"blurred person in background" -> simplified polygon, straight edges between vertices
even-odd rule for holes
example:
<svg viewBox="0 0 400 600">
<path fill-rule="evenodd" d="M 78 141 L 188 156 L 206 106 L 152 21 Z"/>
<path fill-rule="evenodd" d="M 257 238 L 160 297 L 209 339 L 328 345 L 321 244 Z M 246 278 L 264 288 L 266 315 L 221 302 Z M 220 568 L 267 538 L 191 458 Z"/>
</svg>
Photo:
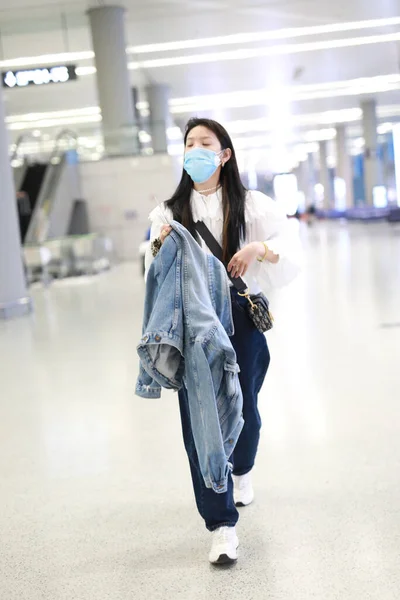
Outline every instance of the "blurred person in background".
<svg viewBox="0 0 400 600">
<path fill-rule="evenodd" d="M 286 214 L 277 202 L 257 191 L 247 191 L 242 183 L 231 138 L 222 125 L 210 119 L 193 118 L 188 122 L 184 138 L 185 150 L 184 167 L 180 183 L 172 197 L 150 213 L 153 253 L 149 247 L 146 256 L 146 273 L 149 268 L 154 255 L 172 230 L 167 224 L 174 220 L 182 224 L 199 241 L 206 252 L 211 252 L 196 233 L 195 222 L 203 221 L 223 249 L 224 262 L 231 276 L 244 278 L 251 294 L 258 294 L 261 290 L 267 294 L 273 289 L 288 284 L 300 270 L 297 244 L 292 240 Z M 234 468 L 228 479 L 228 492 L 219 494 L 206 487 L 200 469 L 192 431 L 187 391 L 184 386 L 178 393 L 184 443 L 189 460 L 195 497 L 198 510 L 213 538 L 209 559 L 212 564 L 225 564 L 237 560 L 238 537 L 235 531 L 239 516 L 237 507 L 249 505 L 254 498 L 251 474 L 255 461 L 260 437 L 261 421 L 258 405 L 258 396 L 268 370 L 270 358 L 266 337 L 256 327 L 246 312 L 247 301 L 231 286 L 231 295 L 234 329 L 231 340 L 241 372 L 239 376 L 243 395 L 243 416 L 245 424 L 230 460 Z"/>
</svg>

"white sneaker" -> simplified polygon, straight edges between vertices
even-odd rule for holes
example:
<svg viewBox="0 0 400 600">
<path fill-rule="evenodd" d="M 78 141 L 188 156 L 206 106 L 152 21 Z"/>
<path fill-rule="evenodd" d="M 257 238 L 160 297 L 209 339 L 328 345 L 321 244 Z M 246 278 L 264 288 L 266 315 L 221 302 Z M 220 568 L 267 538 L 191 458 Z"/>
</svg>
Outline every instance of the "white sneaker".
<svg viewBox="0 0 400 600">
<path fill-rule="evenodd" d="M 235 527 L 228 527 L 224 526 L 217 529 L 213 532 L 213 537 L 211 550 L 209 556 L 209 561 L 213 564 L 224 565 L 232 563 L 236 561 L 238 556 L 237 549 L 239 545 L 239 541 L 236 532 Z"/>
<path fill-rule="evenodd" d="M 251 479 L 251 472 L 241 476 L 237 476 L 233 475 L 234 489 L 234 501 L 236 506 L 246 506 L 252 503 L 254 499 L 254 492 Z"/>
</svg>

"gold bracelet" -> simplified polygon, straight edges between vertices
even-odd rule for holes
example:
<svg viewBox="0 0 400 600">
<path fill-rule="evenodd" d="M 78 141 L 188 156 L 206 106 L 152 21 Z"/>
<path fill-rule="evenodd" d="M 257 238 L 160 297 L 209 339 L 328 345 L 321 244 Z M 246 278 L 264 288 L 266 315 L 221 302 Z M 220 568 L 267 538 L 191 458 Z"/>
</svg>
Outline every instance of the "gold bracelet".
<svg viewBox="0 0 400 600">
<path fill-rule="evenodd" d="M 262 263 L 263 262 L 264 262 L 267 256 L 269 250 L 268 246 L 266 242 L 262 242 L 265 248 L 265 252 L 263 258 L 257 257 L 258 262 Z"/>
</svg>

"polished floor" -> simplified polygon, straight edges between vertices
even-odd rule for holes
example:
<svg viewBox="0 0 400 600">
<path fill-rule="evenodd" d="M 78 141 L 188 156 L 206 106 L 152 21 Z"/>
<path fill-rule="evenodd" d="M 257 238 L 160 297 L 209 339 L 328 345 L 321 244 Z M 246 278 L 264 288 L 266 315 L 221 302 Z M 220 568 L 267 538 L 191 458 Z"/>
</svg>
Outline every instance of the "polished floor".
<svg viewBox="0 0 400 600">
<path fill-rule="evenodd" d="M 306 255 L 306 271 L 291 287 L 272 298 L 277 326 L 269 336 L 272 356 L 271 369 L 260 402 L 264 425 L 255 477 L 256 503 L 242 510 L 239 526 L 240 560 L 235 567 L 220 570 L 207 563 L 210 538 L 195 510 L 186 458 L 182 445 L 176 395 L 166 393 L 161 400 L 144 401 L 133 394 L 138 365 L 135 350 L 140 334 L 143 286 L 137 265 L 124 265 L 96 278 L 57 283 L 46 290 L 34 289 L 35 312 L 34 317 L 0 324 L 0 600 L 257 600 L 399 600 L 400 592 L 400 231 L 385 225 L 320 224 L 303 232 Z"/>
</svg>

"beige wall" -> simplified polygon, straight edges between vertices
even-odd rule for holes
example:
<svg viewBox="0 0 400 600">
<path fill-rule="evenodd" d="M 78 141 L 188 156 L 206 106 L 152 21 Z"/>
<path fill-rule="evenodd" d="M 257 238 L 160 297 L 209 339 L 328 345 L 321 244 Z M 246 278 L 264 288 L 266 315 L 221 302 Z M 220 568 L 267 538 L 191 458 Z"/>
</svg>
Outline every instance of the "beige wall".
<svg viewBox="0 0 400 600">
<path fill-rule="evenodd" d="M 180 168 L 177 160 L 167 155 L 157 155 L 149 157 L 128 157 L 108 159 L 96 162 L 84 163 L 80 164 L 82 189 L 82 196 L 88 203 L 91 230 L 108 235 L 113 240 L 117 258 L 123 260 L 133 260 L 138 258 L 138 247 L 144 238 L 146 230 L 149 225 L 148 214 L 157 204 L 168 198 L 176 187 L 180 174 Z"/>
</svg>

